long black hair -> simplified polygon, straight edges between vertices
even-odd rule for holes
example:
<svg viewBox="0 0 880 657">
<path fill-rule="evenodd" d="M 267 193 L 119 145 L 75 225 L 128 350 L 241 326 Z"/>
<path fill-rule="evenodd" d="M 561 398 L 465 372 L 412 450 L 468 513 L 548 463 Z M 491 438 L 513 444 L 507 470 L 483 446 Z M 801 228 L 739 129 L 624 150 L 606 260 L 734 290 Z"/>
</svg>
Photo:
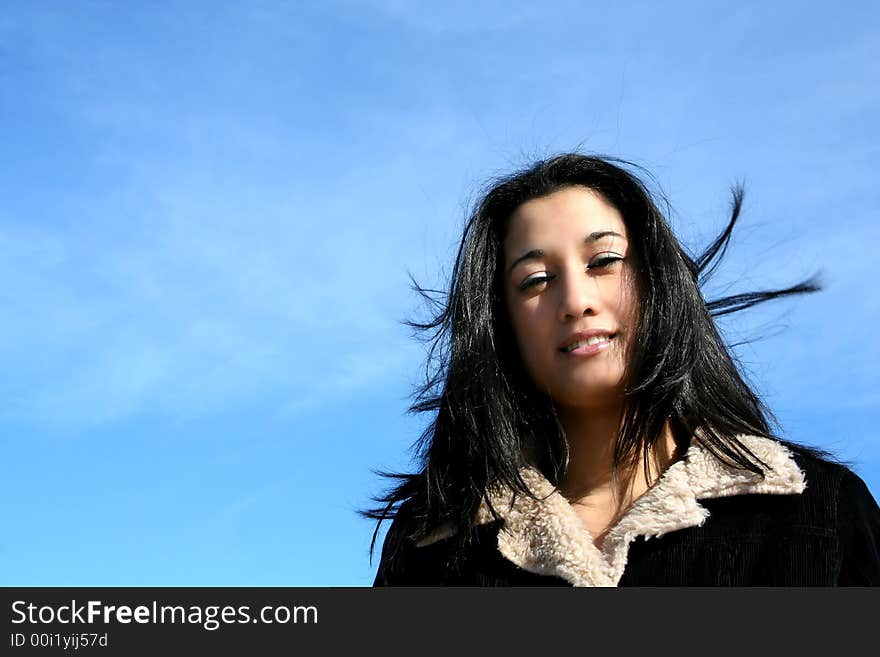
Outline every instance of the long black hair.
<svg viewBox="0 0 880 657">
<path fill-rule="evenodd" d="M 415 474 L 379 473 L 396 481 L 392 489 L 374 500 L 380 505 L 361 514 L 377 521 L 371 544 L 371 554 L 383 520 L 396 518 L 397 536 L 421 537 L 442 525 L 451 525 L 464 547 L 473 519 L 491 484 L 498 482 L 526 495 L 533 495 L 519 475 L 522 466 L 536 467 L 553 485 L 558 485 L 568 463 L 568 444 L 551 400 L 534 385 L 521 360 L 507 315 L 502 291 L 503 245 L 509 219 L 519 205 L 569 186 L 583 186 L 600 194 L 620 212 L 635 250 L 636 275 L 640 297 L 640 312 L 631 361 L 627 366 L 624 414 L 614 451 L 613 469 L 648 459 L 668 420 L 678 455 L 684 453 L 693 439 L 727 464 L 762 475 L 767 466 L 736 437 L 743 434 L 773 437 L 767 418 L 777 420 L 744 380 L 712 319 L 777 297 L 819 290 L 815 277 L 787 288 L 737 294 L 706 302 L 700 290 L 724 254 L 742 206 L 743 187 L 734 187 L 731 215 L 724 231 L 695 259 L 682 248 L 633 164 L 623 160 L 572 153 L 544 160 L 491 183 L 479 199 L 465 227 L 446 293 L 415 287 L 436 311 L 428 322 L 408 322 L 428 343 L 425 384 L 416 390 L 410 412 L 434 414 L 415 446 L 423 467 Z"/>
</svg>

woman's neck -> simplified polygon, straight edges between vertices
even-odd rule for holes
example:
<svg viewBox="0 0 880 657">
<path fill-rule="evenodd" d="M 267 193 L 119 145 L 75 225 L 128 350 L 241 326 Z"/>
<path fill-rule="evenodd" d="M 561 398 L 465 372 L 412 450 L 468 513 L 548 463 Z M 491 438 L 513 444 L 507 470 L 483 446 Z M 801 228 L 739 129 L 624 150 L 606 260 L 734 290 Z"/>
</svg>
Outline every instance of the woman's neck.
<svg viewBox="0 0 880 657">
<path fill-rule="evenodd" d="M 566 498 L 573 501 L 591 497 L 601 497 L 614 500 L 621 506 L 626 506 L 645 491 L 671 463 L 674 457 L 675 445 L 668 423 L 664 424 L 663 434 L 656 444 L 652 455 L 649 482 L 645 478 L 644 459 L 639 455 L 634 465 L 621 464 L 617 471 L 617 486 L 612 478 L 614 450 L 622 420 L 623 408 L 599 410 L 567 409 L 559 408 L 558 413 L 568 441 L 570 452 L 569 464 L 559 489 Z"/>
</svg>

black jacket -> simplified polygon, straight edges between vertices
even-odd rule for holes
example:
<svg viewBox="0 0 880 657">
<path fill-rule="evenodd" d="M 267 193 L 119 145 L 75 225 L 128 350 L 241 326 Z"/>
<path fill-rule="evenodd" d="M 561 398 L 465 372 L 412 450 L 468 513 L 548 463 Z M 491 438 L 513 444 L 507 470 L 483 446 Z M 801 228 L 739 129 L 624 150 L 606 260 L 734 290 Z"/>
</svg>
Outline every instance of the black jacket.
<svg viewBox="0 0 880 657">
<path fill-rule="evenodd" d="M 599 550 L 567 501 L 535 470 L 523 469 L 524 478 L 540 501 L 494 488 L 490 497 L 502 520 L 494 520 L 484 503 L 472 531 L 473 542 L 463 558 L 455 559 L 451 532 L 443 527 L 417 541 L 402 536 L 404 521 L 396 518 L 389 530 L 374 586 L 785 586 L 880 585 L 880 509 L 862 480 L 847 468 L 797 451 L 793 453 L 778 442 L 746 435 L 741 440 L 772 469 L 764 478 L 725 465 L 694 442 L 684 459 L 672 465 L 607 534 Z M 401 547 L 392 555 L 389 547 L 399 538 Z"/>
</svg>

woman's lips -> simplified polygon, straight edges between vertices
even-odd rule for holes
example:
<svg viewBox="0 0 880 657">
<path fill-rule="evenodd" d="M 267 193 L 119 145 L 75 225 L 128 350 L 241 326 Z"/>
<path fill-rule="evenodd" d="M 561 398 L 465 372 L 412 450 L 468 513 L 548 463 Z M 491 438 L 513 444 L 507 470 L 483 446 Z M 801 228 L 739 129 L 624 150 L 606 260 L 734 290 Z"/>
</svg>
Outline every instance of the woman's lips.
<svg viewBox="0 0 880 657">
<path fill-rule="evenodd" d="M 611 343 L 615 336 L 608 336 L 600 341 L 592 344 L 579 344 L 573 349 L 559 352 L 566 357 L 582 357 L 591 356 L 601 352 L 609 348 Z"/>
</svg>

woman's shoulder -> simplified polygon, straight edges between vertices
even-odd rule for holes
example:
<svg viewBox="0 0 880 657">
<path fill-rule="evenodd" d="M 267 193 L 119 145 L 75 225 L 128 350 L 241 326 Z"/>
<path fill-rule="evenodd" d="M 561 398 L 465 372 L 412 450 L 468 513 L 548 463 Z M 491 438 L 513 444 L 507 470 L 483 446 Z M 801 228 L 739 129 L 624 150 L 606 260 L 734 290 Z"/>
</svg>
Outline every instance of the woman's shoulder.
<svg viewBox="0 0 880 657">
<path fill-rule="evenodd" d="M 782 440 L 777 441 L 786 449 L 803 473 L 807 489 L 819 492 L 826 497 L 843 496 L 848 499 L 853 498 L 867 498 L 873 500 L 873 497 L 861 477 L 854 471 L 853 466 L 839 459 L 827 451 L 814 447 Z"/>
<path fill-rule="evenodd" d="M 426 533 L 420 527 L 421 523 L 416 520 L 415 501 L 411 499 L 401 504 L 393 518 L 384 539 L 379 565 L 373 586 L 429 586 L 441 584 L 440 580 L 447 558 L 447 540 L 432 540 L 429 546 L 425 544 Z"/>
<path fill-rule="evenodd" d="M 490 561 L 494 561 L 498 527 L 498 523 L 488 523 L 473 525 L 468 531 L 460 532 L 451 523 L 441 523 L 428 530 L 423 530 L 420 523 L 410 515 L 411 507 L 403 505 L 392 521 L 384 540 L 380 562 L 373 586 L 426 586 L 467 585 L 472 583 L 469 573 L 475 568 L 483 568 Z"/>
<path fill-rule="evenodd" d="M 720 475 L 709 479 L 711 484 L 700 499 L 710 506 L 760 513 L 762 517 L 783 527 L 822 532 L 845 538 L 853 525 L 880 539 L 880 508 L 864 481 L 851 466 L 822 449 L 773 437 L 743 436 L 741 442 L 765 464 L 764 477 L 756 478 L 750 473 L 719 467 Z M 690 465 L 702 475 L 717 460 L 707 458 Z M 722 498 L 727 494 L 729 502 L 703 499 L 709 497 Z"/>
<path fill-rule="evenodd" d="M 864 481 L 849 465 L 820 450 L 790 443 L 784 443 L 803 472 L 805 480 L 804 504 L 818 510 L 830 520 L 840 553 L 840 565 L 839 584 L 844 585 L 880 585 L 880 506 Z"/>
</svg>

